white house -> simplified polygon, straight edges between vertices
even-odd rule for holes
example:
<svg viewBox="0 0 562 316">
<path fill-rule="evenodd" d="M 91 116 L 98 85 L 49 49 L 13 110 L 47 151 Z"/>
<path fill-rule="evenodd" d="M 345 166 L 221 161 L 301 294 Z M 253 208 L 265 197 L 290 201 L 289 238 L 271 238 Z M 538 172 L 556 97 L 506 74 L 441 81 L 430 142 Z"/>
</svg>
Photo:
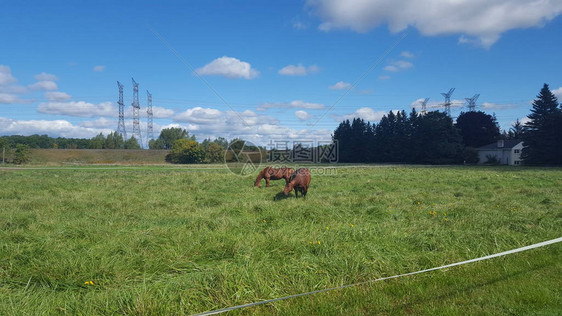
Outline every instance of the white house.
<svg viewBox="0 0 562 316">
<path fill-rule="evenodd" d="M 484 164 L 489 162 L 489 157 L 495 157 L 500 164 L 509 165 L 521 165 L 521 159 L 520 157 L 523 146 L 523 142 L 520 140 L 497 140 L 499 141 L 477 148 L 479 161 L 478 160 L 478 164 Z"/>
</svg>

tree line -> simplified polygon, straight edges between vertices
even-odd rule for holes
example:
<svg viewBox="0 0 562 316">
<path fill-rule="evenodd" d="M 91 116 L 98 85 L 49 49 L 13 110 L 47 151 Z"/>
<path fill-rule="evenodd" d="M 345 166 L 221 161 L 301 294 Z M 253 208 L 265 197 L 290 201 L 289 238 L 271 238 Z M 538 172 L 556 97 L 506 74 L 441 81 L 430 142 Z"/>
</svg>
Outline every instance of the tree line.
<svg viewBox="0 0 562 316">
<path fill-rule="evenodd" d="M 404 111 L 390 112 L 382 117 L 378 124 L 373 123 L 357 118 L 342 121 L 331 136 L 339 145 L 339 162 L 372 163 L 454 164 L 479 162 L 476 148 L 503 139 L 522 139 L 524 147 L 521 155 L 524 163 L 531 165 L 562 165 L 562 106 L 545 83 L 533 103 L 528 122 L 524 124 L 517 120 L 509 130 L 501 132 L 495 116 L 481 111 L 462 112 L 455 121 L 446 113 L 437 111 L 418 113 L 414 109 L 408 114 Z M 223 160 L 226 148 L 231 145 L 238 146 L 245 143 L 241 138 L 229 141 L 224 138 L 206 139 L 200 143 L 183 128 L 167 128 L 161 130 L 159 137 L 149 141 L 149 149 L 158 150 L 169 150 L 166 160 L 173 163 L 219 162 Z M 0 149 L 3 155 L 15 150 L 18 162 L 26 162 L 28 148 L 89 149 L 141 149 L 138 141 L 133 137 L 126 140 L 116 131 L 105 136 L 101 133 L 90 139 L 51 137 L 44 135 L 21 136 L 17 135 L 0 137 Z"/>
<path fill-rule="evenodd" d="M 404 111 L 390 112 L 382 117 L 378 124 L 367 122 L 359 117 L 341 122 L 332 135 L 332 139 L 339 144 L 339 161 L 362 163 L 373 162 L 386 163 L 442 164 L 477 163 L 478 159 L 476 148 L 503 139 L 518 139 L 523 141 L 522 159 L 526 165 L 562 165 L 562 107 L 546 83 L 533 103 L 528 123 L 522 124 L 518 119 L 508 131 L 501 132 L 495 116 L 479 111 L 462 112 L 455 121 L 445 112 L 434 111 L 426 113 L 417 113 L 414 108 L 408 115 Z"/>
</svg>

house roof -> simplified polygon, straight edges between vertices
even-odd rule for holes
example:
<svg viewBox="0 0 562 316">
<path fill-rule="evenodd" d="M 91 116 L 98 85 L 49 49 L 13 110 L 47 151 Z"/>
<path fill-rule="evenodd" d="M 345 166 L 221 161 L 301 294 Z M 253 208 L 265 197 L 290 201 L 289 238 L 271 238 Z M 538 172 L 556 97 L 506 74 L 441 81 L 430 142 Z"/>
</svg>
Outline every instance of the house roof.
<svg viewBox="0 0 562 316">
<path fill-rule="evenodd" d="M 493 143 L 488 144 L 481 147 L 477 148 L 477 150 L 483 150 L 502 149 L 510 149 L 514 147 L 522 141 L 517 139 L 512 139 L 510 140 L 504 140 L 504 146 L 502 147 L 498 147 L 498 143 L 497 141 Z"/>
</svg>

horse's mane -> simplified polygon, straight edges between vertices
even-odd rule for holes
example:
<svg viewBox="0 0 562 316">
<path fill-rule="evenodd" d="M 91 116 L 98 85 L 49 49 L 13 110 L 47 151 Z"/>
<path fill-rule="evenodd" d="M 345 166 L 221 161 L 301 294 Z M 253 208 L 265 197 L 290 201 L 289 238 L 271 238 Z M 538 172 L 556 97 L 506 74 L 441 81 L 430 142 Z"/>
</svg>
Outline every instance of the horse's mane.
<svg viewBox="0 0 562 316">
<path fill-rule="evenodd" d="M 289 181 L 292 181 L 297 175 L 301 169 L 300 167 L 299 169 L 298 169 L 292 173 L 292 175 L 290 177 Z"/>
</svg>

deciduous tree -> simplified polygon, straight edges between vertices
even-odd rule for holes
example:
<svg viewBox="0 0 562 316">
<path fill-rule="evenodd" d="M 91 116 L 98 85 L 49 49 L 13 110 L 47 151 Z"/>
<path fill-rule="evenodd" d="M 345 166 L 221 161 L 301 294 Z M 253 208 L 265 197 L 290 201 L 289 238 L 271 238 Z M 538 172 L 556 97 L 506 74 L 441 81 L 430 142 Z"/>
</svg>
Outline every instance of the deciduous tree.
<svg viewBox="0 0 562 316">
<path fill-rule="evenodd" d="M 469 112 L 461 112 L 456 121 L 456 126 L 459 130 L 465 146 L 476 148 L 495 142 L 500 138 L 500 129 L 494 116 L 485 113 L 481 111 L 471 111 Z"/>
<path fill-rule="evenodd" d="M 166 156 L 166 160 L 173 163 L 198 163 L 203 161 L 205 153 L 201 145 L 194 140 L 186 139 L 179 139 L 174 142 L 170 153 Z"/>
</svg>

